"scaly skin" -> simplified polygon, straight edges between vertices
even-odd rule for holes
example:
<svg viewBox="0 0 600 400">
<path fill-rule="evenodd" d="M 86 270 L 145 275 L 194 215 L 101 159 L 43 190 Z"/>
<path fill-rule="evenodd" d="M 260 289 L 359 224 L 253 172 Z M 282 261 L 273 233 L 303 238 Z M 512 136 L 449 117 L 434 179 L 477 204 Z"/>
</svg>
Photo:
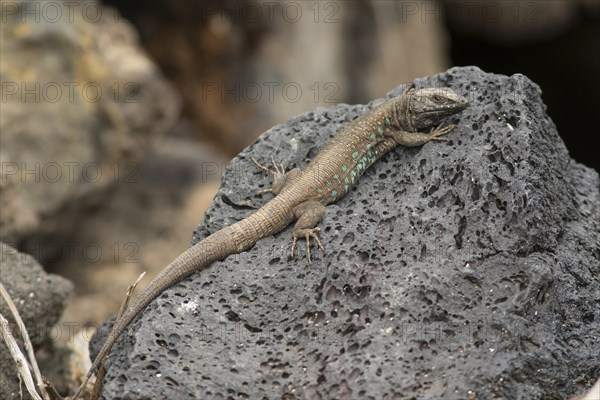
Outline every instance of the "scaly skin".
<svg viewBox="0 0 600 400">
<path fill-rule="evenodd" d="M 297 240 L 302 238 L 306 240 L 308 262 L 311 263 L 310 238 L 314 239 L 319 249 L 323 249 L 317 235 L 320 229 L 316 226 L 325 213 L 325 206 L 343 197 L 367 168 L 389 151 L 400 145 L 412 147 L 422 145 L 430 141 L 448 140 L 440 136 L 450 132 L 455 126 L 436 127 L 444 118 L 457 113 L 469 106 L 467 100 L 448 89 L 435 89 L 431 88 L 416 90 L 411 87 L 402 94 L 383 103 L 346 125 L 320 152 L 304 169 L 294 169 L 285 173 L 283 165 L 273 162 L 273 170 L 253 162 L 273 176 L 273 187 L 268 190 L 277 196 L 245 219 L 212 234 L 181 254 L 154 278 L 132 305 L 115 324 L 81 385 L 72 398 L 76 399 L 81 393 L 92 374 L 96 372 L 117 339 L 134 319 L 154 299 L 166 289 L 188 276 L 209 266 L 214 262 L 249 249 L 261 239 L 279 232 L 295 221 L 291 251 L 293 257 Z M 420 133 L 418 129 L 430 129 L 430 133 Z"/>
</svg>

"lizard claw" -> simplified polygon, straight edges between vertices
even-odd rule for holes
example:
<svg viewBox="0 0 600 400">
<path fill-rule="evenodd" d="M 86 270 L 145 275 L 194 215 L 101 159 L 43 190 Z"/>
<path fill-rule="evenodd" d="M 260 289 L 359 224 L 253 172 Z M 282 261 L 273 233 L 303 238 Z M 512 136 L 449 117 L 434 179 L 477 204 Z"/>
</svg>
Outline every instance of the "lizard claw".
<svg viewBox="0 0 600 400">
<path fill-rule="evenodd" d="M 256 192 L 255 195 L 256 196 L 262 195 L 264 193 L 268 193 L 272 192 L 273 189 L 271 188 L 267 188 L 269 189 L 264 189 Z"/>
<path fill-rule="evenodd" d="M 294 232 L 291 249 L 290 255 L 292 258 L 295 257 L 295 250 L 298 237 L 304 236 L 306 240 L 307 258 L 309 264 L 313 263 L 311 257 L 310 240 L 311 236 L 315 240 L 317 247 L 322 251 L 324 251 L 324 248 L 317 235 L 320 231 L 319 226 L 314 228 L 306 229 L 300 229 L 296 232 Z"/>
<path fill-rule="evenodd" d="M 280 163 L 276 163 L 273 157 L 271 155 L 271 160 L 273 167 L 272 169 L 265 166 L 261 164 L 253 157 L 251 157 L 252 162 L 259 168 L 265 172 L 272 176 L 272 186 L 279 186 L 281 182 L 284 182 L 285 177 L 286 173 L 284 165 Z M 270 192 L 275 194 L 279 193 L 273 191 L 273 187 L 259 191 L 254 194 L 259 195 Z"/>
<path fill-rule="evenodd" d="M 273 164 L 273 169 L 271 169 L 261 164 L 253 157 L 251 157 L 251 159 L 255 165 L 265 172 L 273 176 L 282 175 L 286 174 L 285 173 L 285 167 L 284 165 L 280 163 L 276 163 L 273 157 L 274 156 L 271 156 L 272 166 Z"/>
<path fill-rule="evenodd" d="M 428 133 L 433 136 L 430 140 L 448 140 L 445 138 L 440 138 L 438 137 L 447 134 L 453 130 L 456 126 L 457 125 L 451 124 L 444 126 L 441 124 L 436 127 L 431 129 L 432 130 Z"/>
</svg>

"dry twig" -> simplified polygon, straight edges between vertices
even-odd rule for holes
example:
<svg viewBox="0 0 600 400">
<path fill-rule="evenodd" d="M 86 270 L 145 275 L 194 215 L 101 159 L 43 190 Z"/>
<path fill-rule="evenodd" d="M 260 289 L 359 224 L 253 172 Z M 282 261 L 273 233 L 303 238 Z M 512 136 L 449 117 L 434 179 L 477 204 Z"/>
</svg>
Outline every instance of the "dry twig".
<svg viewBox="0 0 600 400">
<path fill-rule="evenodd" d="M 33 371 L 37 384 L 39 390 L 45 400 L 49 400 L 50 398 L 49 394 L 47 393 L 45 385 L 43 381 L 42 376 L 36 361 L 32 345 L 26 328 L 13 301 L 2 283 L 0 281 L 0 293 L 2 297 L 6 302 L 21 333 L 22 338 L 31 368 Z"/>
<path fill-rule="evenodd" d="M 42 397 L 37 393 L 35 384 L 27 361 L 20 349 L 15 339 L 10 331 L 8 320 L 0 313 L 0 333 L 10 352 L 12 357 L 16 363 L 19 376 L 24 382 L 27 390 L 33 399 L 38 400 L 42 400 Z"/>
</svg>

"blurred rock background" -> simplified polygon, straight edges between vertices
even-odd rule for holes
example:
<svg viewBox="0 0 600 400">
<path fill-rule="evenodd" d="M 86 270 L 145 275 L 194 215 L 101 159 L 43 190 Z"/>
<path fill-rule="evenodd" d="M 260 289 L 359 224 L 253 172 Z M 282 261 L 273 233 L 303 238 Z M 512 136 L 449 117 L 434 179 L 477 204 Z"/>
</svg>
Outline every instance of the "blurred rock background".
<svg viewBox="0 0 600 400">
<path fill-rule="evenodd" d="M 188 246 L 192 232 L 219 186 L 220 173 L 227 161 L 269 127 L 302 112 L 342 102 L 363 103 L 406 81 L 442 71 L 453 65 L 476 65 L 487 71 L 505 74 L 522 73 L 541 85 L 547 106 L 574 159 L 598 169 L 596 114 L 600 89 L 600 57 L 596 49 L 600 36 L 600 9 L 598 1 L 443 2 L 427 1 L 205 1 L 22 1 L 1 1 L 0 54 L 1 103 L 0 116 L 0 240 L 37 258 L 47 271 L 60 274 L 74 282 L 75 293 L 60 323 L 99 323 L 117 310 L 127 287 L 144 269 L 151 277 Z"/>
</svg>

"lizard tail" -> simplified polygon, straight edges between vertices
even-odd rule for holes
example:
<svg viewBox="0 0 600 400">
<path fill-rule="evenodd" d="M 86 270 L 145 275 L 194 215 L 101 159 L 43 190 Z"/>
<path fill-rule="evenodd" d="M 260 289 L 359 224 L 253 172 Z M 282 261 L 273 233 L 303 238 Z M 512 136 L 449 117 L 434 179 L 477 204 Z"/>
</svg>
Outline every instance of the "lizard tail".
<svg viewBox="0 0 600 400">
<path fill-rule="evenodd" d="M 191 247 L 175 259 L 153 279 L 134 302 L 114 325 L 107 338 L 80 386 L 72 398 L 73 400 L 79 397 L 91 377 L 98 369 L 103 360 L 109 353 L 113 345 L 118 338 L 135 318 L 146 306 L 166 289 L 193 273 L 210 265 L 214 262 L 225 258 L 229 255 L 245 250 L 239 244 L 240 236 L 248 236 L 240 234 L 240 227 L 235 224 L 218 231 Z M 247 241 L 243 247 L 254 244 Z"/>
</svg>

